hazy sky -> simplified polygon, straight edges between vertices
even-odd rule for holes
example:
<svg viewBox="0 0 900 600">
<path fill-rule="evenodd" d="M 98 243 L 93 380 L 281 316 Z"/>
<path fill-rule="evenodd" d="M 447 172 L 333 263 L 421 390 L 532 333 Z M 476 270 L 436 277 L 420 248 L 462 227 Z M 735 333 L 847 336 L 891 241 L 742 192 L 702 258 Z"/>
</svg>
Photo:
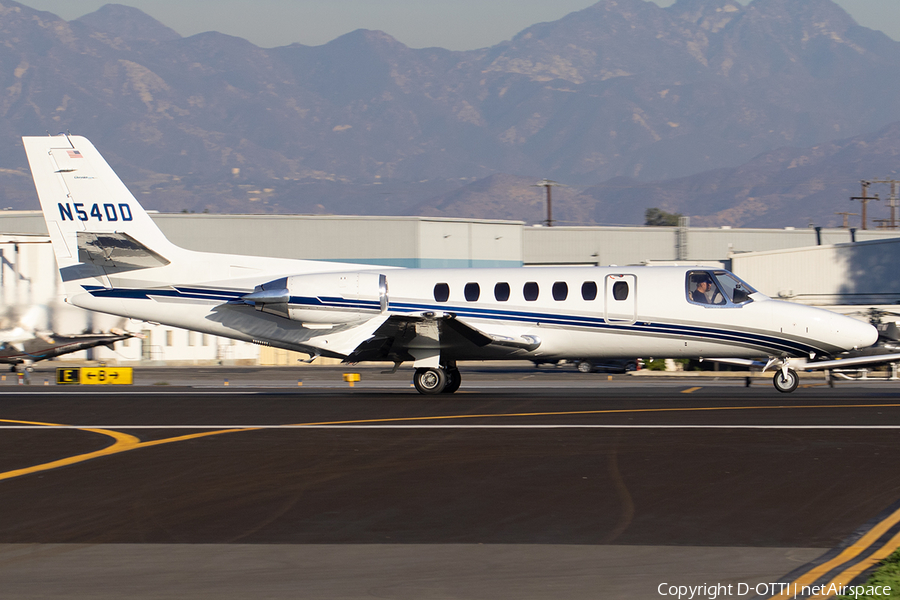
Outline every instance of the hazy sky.
<svg viewBox="0 0 900 600">
<path fill-rule="evenodd" d="M 212 30 L 244 38 L 261 47 L 275 47 L 297 42 L 308 45 L 321 45 L 341 35 L 360 28 L 382 30 L 406 45 L 415 48 L 437 46 L 454 50 L 474 49 L 493 45 L 536 23 L 556 20 L 569 13 L 591 6 L 595 0 L 422 0 L 120 0 L 116 3 L 137 7 L 184 36 Z M 862 25 L 882 31 L 900 41 L 900 0 L 835 0 Z M 101 0 L 17 0 L 36 9 L 49 11 L 67 20 L 92 12 L 108 2 Z M 653 0 L 664 7 L 675 0 Z"/>
</svg>

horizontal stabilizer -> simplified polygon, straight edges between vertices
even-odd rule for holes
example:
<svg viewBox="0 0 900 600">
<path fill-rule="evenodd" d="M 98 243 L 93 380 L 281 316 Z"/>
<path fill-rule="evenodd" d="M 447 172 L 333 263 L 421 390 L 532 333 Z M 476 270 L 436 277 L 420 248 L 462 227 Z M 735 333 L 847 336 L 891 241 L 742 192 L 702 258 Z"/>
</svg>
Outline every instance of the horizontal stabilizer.
<svg viewBox="0 0 900 600">
<path fill-rule="evenodd" d="M 91 263 L 108 271 L 124 271 L 158 267 L 168 265 L 170 261 L 142 244 L 126 233 L 112 232 L 97 233 L 78 231 L 77 236 L 78 258 L 81 263 Z"/>
</svg>

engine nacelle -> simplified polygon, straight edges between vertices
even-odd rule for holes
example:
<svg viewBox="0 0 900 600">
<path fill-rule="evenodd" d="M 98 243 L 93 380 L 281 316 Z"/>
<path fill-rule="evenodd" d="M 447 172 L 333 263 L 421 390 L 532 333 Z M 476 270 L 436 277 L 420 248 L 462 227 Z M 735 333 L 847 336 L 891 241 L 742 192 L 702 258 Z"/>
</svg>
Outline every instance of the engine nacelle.
<svg viewBox="0 0 900 600">
<path fill-rule="evenodd" d="M 327 327 L 333 325 L 366 321 L 388 309 L 388 289 L 386 276 L 375 272 L 338 272 L 285 277 L 257 286 L 252 293 L 242 297 L 244 301 L 255 306 L 258 310 L 301 322 L 305 325 Z"/>
</svg>

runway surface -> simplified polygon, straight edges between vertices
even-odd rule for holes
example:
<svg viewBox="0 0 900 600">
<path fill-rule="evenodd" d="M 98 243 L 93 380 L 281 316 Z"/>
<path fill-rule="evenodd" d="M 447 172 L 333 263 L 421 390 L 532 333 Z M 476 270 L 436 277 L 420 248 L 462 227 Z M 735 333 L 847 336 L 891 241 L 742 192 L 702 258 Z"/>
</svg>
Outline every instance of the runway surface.
<svg viewBox="0 0 900 600">
<path fill-rule="evenodd" d="M 475 372 L 457 394 L 424 398 L 408 388 L 408 375 L 380 376 L 369 370 L 354 389 L 339 380 L 340 370 L 304 376 L 299 387 L 292 371 L 259 381 L 259 370 L 197 372 L 194 387 L 182 386 L 190 371 L 139 373 L 133 389 L 0 384 L 0 595 L 19 598 L 195 598 L 643 598 L 660 597 L 657 586 L 795 581 L 809 573 L 812 560 L 824 564 L 822 577 L 845 577 L 896 535 L 900 489 L 900 384 L 890 383 L 816 385 L 783 396 L 766 384 L 745 388 L 742 381 L 637 381 L 633 378 L 520 371 Z M 867 533 L 878 538 L 843 563 L 841 546 Z"/>
</svg>

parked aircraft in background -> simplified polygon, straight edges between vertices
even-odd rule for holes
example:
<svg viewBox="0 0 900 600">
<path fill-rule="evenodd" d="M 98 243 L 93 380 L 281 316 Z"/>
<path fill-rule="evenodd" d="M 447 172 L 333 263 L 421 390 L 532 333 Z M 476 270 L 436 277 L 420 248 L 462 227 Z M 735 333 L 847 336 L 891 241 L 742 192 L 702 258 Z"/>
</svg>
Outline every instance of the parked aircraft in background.
<svg viewBox="0 0 900 600">
<path fill-rule="evenodd" d="M 24 339 L 20 336 L 14 340 L 5 340 L 0 334 L 0 364 L 10 365 L 10 371 L 16 371 L 18 366 L 30 367 L 33 363 L 62 355 L 103 345 L 112 348 L 115 342 L 125 340 L 135 336 L 135 334 L 114 331 L 108 334 L 86 334 L 64 335 L 54 333 L 34 334 Z"/>
<path fill-rule="evenodd" d="M 49 331 L 50 317 L 50 309 L 45 305 L 37 303 L 26 306 L 14 304 L 4 306 L 0 314 L 0 364 L 10 365 L 13 372 L 21 365 L 28 369 L 35 362 L 82 350 L 104 345 L 112 348 L 115 342 L 138 336 L 115 328 L 108 333 L 92 333 L 65 335 Z"/>
<path fill-rule="evenodd" d="M 577 359 L 555 360 L 534 360 L 535 368 L 545 364 L 551 365 L 555 367 L 573 365 L 578 372 L 585 373 L 601 372 L 622 374 L 639 369 L 641 359 Z"/>
<path fill-rule="evenodd" d="M 338 357 L 346 362 L 371 361 L 413 362 L 415 388 L 426 394 L 456 391 L 462 381 L 456 361 L 498 359 L 548 360 L 569 358 L 712 357 L 768 358 L 779 367 L 774 380 L 779 391 L 793 391 L 797 375 L 787 362 L 792 357 L 822 357 L 873 344 L 878 336 L 874 326 L 828 311 L 770 299 L 729 272 L 697 267 L 511 268 L 497 269 L 406 269 L 185 251 L 169 242 L 91 143 L 81 136 L 23 137 L 24 144 L 69 303 L 84 308 L 321 356 Z"/>
</svg>

